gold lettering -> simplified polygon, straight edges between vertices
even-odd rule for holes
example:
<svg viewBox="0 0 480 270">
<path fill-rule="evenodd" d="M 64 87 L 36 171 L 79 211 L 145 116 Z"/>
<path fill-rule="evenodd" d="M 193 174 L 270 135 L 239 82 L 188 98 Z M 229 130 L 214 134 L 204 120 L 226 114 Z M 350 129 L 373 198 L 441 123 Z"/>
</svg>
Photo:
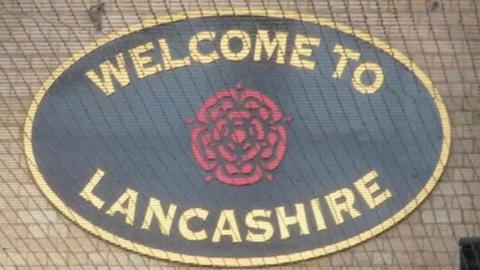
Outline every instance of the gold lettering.
<svg viewBox="0 0 480 270">
<path fill-rule="evenodd" d="M 227 60 L 238 61 L 244 59 L 250 52 L 251 44 L 251 40 L 249 36 L 246 32 L 239 30 L 229 30 L 222 36 L 220 44 L 220 48 L 222 53 Z M 233 52 L 230 47 L 230 39 L 236 38 L 240 40 L 242 44 L 242 48 L 237 52 Z"/>
<path fill-rule="evenodd" d="M 361 54 L 352 50 L 346 48 L 340 45 L 336 45 L 333 50 L 333 52 L 340 54 L 340 57 L 337 63 L 336 69 L 332 75 L 333 78 L 338 79 L 342 76 L 347 64 L 348 60 L 353 60 L 358 61 L 360 57 Z"/>
<path fill-rule="evenodd" d="M 165 39 L 161 39 L 159 40 L 158 40 L 161 51 L 164 69 L 167 70 L 183 67 L 191 64 L 191 62 L 189 56 L 187 56 L 183 59 L 172 59 L 171 53 L 169 45 Z"/>
<path fill-rule="evenodd" d="M 148 55 L 144 54 L 153 50 L 153 46 L 152 42 L 148 42 L 148 43 L 140 45 L 134 48 L 129 51 L 131 57 L 137 74 L 140 79 L 154 74 L 162 70 L 160 64 L 152 65 L 152 58 Z M 149 64 L 151 66 L 145 66 Z"/>
<path fill-rule="evenodd" d="M 141 228 L 146 230 L 150 229 L 151 224 L 154 216 L 157 218 L 160 228 L 161 233 L 165 235 L 169 235 L 170 233 L 172 224 L 177 208 L 176 204 L 170 204 L 166 215 L 163 209 L 160 200 L 154 198 L 150 198 L 150 200 L 146 212 L 143 224 L 142 224 Z"/>
<path fill-rule="evenodd" d="M 311 47 L 305 47 L 305 45 L 319 47 L 320 45 L 320 38 L 309 37 L 302 35 L 297 35 L 295 39 L 294 46 L 291 57 L 290 62 L 291 66 L 313 70 L 315 67 L 315 61 L 309 60 L 302 57 L 311 57 L 313 52 Z"/>
<path fill-rule="evenodd" d="M 128 188 L 125 191 L 110 208 L 110 209 L 107 210 L 106 214 L 113 216 L 113 215 L 117 213 L 117 212 L 122 214 L 125 215 L 125 222 L 130 225 L 133 225 L 134 221 L 138 192 L 132 189 Z M 123 206 L 126 202 L 127 206 L 125 207 Z"/>
<path fill-rule="evenodd" d="M 310 202 L 315 221 L 317 227 L 317 231 L 319 231 L 323 230 L 327 228 L 325 223 L 324 218 L 321 211 L 320 205 L 320 201 L 317 197 L 316 199 L 312 199 Z"/>
<path fill-rule="evenodd" d="M 98 184 L 105 174 L 102 170 L 98 169 L 97 170 L 86 185 L 79 195 L 87 201 L 88 201 L 98 209 L 99 209 L 104 205 L 104 201 L 98 197 L 94 194 L 93 195 L 93 190 Z"/>
<path fill-rule="evenodd" d="M 229 236 L 232 238 L 232 242 L 241 242 L 242 240 L 239 231 L 237 222 L 235 217 L 234 210 L 222 210 L 220 214 L 216 228 L 214 234 L 212 238 L 212 242 L 220 242 L 221 236 Z"/>
<path fill-rule="evenodd" d="M 347 188 L 342 189 L 338 190 L 329 194 L 325 196 L 325 198 L 332 214 L 337 225 L 344 222 L 344 218 L 342 213 L 347 213 L 353 218 L 359 217 L 362 214 L 356 210 L 353 206 L 355 200 L 353 192 Z M 339 202 L 342 197 L 343 200 Z"/>
<path fill-rule="evenodd" d="M 206 231 L 203 229 L 199 231 L 193 231 L 189 228 L 188 223 L 190 219 L 195 218 L 205 221 L 209 213 L 207 210 L 200 208 L 192 208 L 187 210 L 180 216 L 179 223 L 179 230 L 181 234 L 185 239 L 193 241 L 205 240 L 208 237 Z"/>
<path fill-rule="evenodd" d="M 257 220 L 257 218 L 270 218 L 272 210 L 257 209 L 251 211 L 246 215 L 245 219 L 245 223 L 247 227 L 251 229 L 262 230 L 262 233 L 255 233 L 250 230 L 247 231 L 246 241 L 253 242 L 265 242 L 271 239 L 274 233 L 274 229 L 272 225 L 269 221 L 265 220 Z"/>
<path fill-rule="evenodd" d="M 296 210 L 296 215 L 292 216 L 287 216 L 285 212 L 285 207 L 277 207 L 276 212 L 279 225 L 280 233 L 280 238 L 285 239 L 290 237 L 290 233 L 287 226 L 298 224 L 300 228 L 300 235 L 305 235 L 310 233 L 306 217 L 304 206 L 301 202 L 294 205 Z"/>
<path fill-rule="evenodd" d="M 366 175 L 354 182 L 354 186 L 355 186 L 370 208 L 372 209 L 379 205 L 392 196 L 391 192 L 387 189 L 386 189 L 375 197 L 374 198 L 372 194 L 380 190 L 380 187 L 376 181 L 372 181 L 379 176 L 376 171 L 371 171 Z"/>
<path fill-rule="evenodd" d="M 130 83 L 129 75 L 125 67 L 125 61 L 122 53 L 120 53 L 115 56 L 118 68 L 112 63 L 108 60 L 100 64 L 100 68 L 102 75 L 103 80 L 99 77 L 95 71 L 91 70 L 86 72 L 86 76 L 103 92 L 107 95 L 112 95 L 115 91 L 113 83 L 112 76 L 117 80 L 121 87 L 123 87 Z"/>
<path fill-rule="evenodd" d="M 277 54 L 276 62 L 280 64 L 285 64 L 285 55 L 287 43 L 287 32 L 276 32 L 272 40 L 269 39 L 269 35 L 268 30 L 258 30 L 255 46 L 254 55 L 254 61 L 260 61 L 262 53 L 262 48 L 264 48 L 267 55 L 267 60 L 269 60 L 273 55 L 276 50 Z"/>
<path fill-rule="evenodd" d="M 355 69 L 352 80 L 353 85 L 356 90 L 363 94 L 372 94 L 376 92 L 380 89 L 383 84 L 384 80 L 384 74 L 382 68 L 378 64 L 374 63 L 362 63 Z M 370 84 L 364 84 L 362 81 L 362 75 L 367 71 L 371 71 L 375 74 L 373 82 Z"/>
<path fill-rule="evenodd" d="M 218 53 L 214 50 L 208 54 L 204 54 L 199 51 L 199 43 L 202 41 L 214 41 L 216 34 L 215 32 L 207 31 L 198 32 L 198 33 L 192 37 L 189 43 L 189 48 L 191 56 L 193 60 L 203 64 L 210 63 L 215 61 L 219 59 L 219 57 Z"/>
</svg>

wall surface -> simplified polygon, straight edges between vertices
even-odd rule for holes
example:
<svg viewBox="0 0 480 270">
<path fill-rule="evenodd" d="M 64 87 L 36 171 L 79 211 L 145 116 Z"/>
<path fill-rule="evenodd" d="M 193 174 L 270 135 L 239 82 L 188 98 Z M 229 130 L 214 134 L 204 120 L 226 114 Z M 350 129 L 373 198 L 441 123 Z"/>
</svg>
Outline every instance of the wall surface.
<svg viewBox="0 0 480 270">
<path fill-rule="evenodd" d="M 384 1 L 356 0 L 304 1 L 210 1 L 206 0 L 190 1 L 132 1 L 128 0 L 104 1 L 106 13 L 102 21 L 102 30 L 96 30 L 86 12 L 95 1 L 77 0 L 45 0 L 41 1 L 21 0 L 0 0 L 0 269 L 7 269 L 66 269 L 129 268 L 188 269 L 185 265 L 170 263 L 129 252 L 94 237 L 62 216 L 43 196 L 35 184 L 26 166 L 22 143 L 22 129 L 28 107 L 41 83 L 63 60 L 95 39 L 115 30 L 148 18 L 196 9 L 239 7 L 266 7 L 274 9 L 298 10 L 351 25 L 384 40 L 408 56 L 428 74 L 441 93 L 447 106 L 452 124 L 452 147 L 448 165 L 438 185 L 424 203 L 405 220 L 372 240 L 333 255 L 301 263 L 277 267 L 283 269 L 393 269 L 457 269 L 459 262 L 458 241 L 461 237 L 480 236 L 480 73 L 480 3 L 475 0 L 394 0 Z"/>
</svg>

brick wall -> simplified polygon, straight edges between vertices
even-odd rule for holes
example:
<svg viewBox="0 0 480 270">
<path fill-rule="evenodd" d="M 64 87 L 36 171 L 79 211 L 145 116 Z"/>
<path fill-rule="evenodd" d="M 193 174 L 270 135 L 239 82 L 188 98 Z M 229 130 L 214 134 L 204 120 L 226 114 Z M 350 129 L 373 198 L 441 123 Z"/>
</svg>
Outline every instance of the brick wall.
<svg viewBox="0 0 480 270">
<path fill-rule="evenodd" d="M 119 268 L 141 268 L 188 269 L 184 265 L 168 263 L 129 252 L 94 237 L 67 220 L 49 204 L 34 183 L 25 163 L 22 146 L 22 128 L 27 108 L 40 84 L 57 65 L 91 41 L 111 31 L 156 15 L 163 15 L 188 9 L 229 7 L 232 2 L 241 7 L 265 6 L 269 8 L 297 9 L 354 26 L 384 40 L 407 55 L 428 73 L 446 102 L 452 122 L 453 145 L 448 165 L 441 180 L 429 198 L 410 216 L 392 229 L 371 240 L 342 252 L 319 259 L 281 267 L 287 269 L 367 269 L 458 269 L 458 238 L 466 236 L 480 236 L 480 86 L 480 73 L 477 69 L 480 65 L 480 4 L 473 0 L 391 0 L 387 1 L 353 0 L 337 0 L 308 2 L 304 1 L 215 1 L 204 0 L 179 2 L 171 0 L 154 2 L 138 1 L 134 6 L 130 0 L 106 1 L 106 14 L 101 31 L 96 31 L 85 11 L 96 1 L 70 0 L 66 3 L 62 0 L 2 0 L 0 4 L 0 268 L 11 269 L 36 268 L 74 269 Z"/>
</svg>

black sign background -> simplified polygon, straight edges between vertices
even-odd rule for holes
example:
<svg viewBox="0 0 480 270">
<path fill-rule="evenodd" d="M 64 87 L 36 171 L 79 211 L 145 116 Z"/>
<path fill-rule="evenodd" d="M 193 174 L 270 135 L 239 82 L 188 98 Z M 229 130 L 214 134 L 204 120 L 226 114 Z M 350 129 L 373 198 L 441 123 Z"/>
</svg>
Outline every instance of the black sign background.
<svg viewBox="0 0 480 270">
<path fill-rule="evenodd" d="M 27 120 L 25 139 L 28 163 L 41 189 L 62 212 L 92 233 L 129 249 L 157 257 L 191 263 L 236 266 L 272 264 L 305 259 L 339 250 L 364 240 L 388 228 L 412 211 L 429 193 L 441 174 L 448 155 L 450 130 L 444 105 L 428 78 L 403 56 L 392 57 L 390 49 L 382 42 L 375 40 L 375 47 L 361 34 L 351 36 L 347 27 L 339 26 L 342 32 L 322 20 L 319 25 L 306 15 L 303 22 L 291 13 L 286 20 L 279 18 L 227 16 L 202 18 L 198 15 L 172 23 L 155 25 L 126 35 L 119 34 L 117 39 L 92 50 L 78 61 L 68 60 L 46 83 L 34 101 Z M 176 232 L 175 220 L 170 237 L 140 229 L 141 218 L 132 226 L 125 224 L 123 216 L 109 216 L 95 208 L 78 195 L 98 167 L 107 173 L 94 192 L 107 202 L 114 202 L 128 186 L 139 192 L 137 214 L 143 215 L 148 197 L 158 197 L 165 203 L 175 203 L 181 208 L 201 207 L 209 210 L 211 215 L 202 226 L 214 229 L 220 209 L 234 209 L 240 220 L 252 209 L 285 206 L 291 212 L 295 203 L 304 203 L 346 186 L 373 169 L 379 173 L 378 182 L 392 192 L 392 198 L 372 211 L 360 198 L 355 205 L 363 215 L 335 227 L 331 219 L 326 218 L 328 229 L 322 233 L 314 231 L 312 217 L 308 216 L 312 232 L 304 237 L 292 230 L 292 237 L 284 240 L 275 237 L 267 243 L 238 243 L 202 241 L 187 241 Z M 273 173 L 273 182 L 262 181 L 253 185 L 239 187 L 226 185 L 216 181 L 205 183 L 204 173 L 195 163 L 190 148 L 190 128 L 184 120 L 193 116 L 203 101 L 217 91 L 233 86 L 239 81 L 270 96 L 293 120 L 288 129 L 288 149 L 283 162 Z M 297 33 L 321 38 L 322 44 L 314 53 L 316 69 L 311 71 L 265 61 L 256 63 L 249 57 L 236 63 L 222 58 L 211 64 L 194 63 L 190 66 L 160 73 L 141 80 L 132 78 L 131 83 L 110 96 L 106 96 L 85 77 L 85 72 L 122 51 L 127 51 L 147 41 L 164 37 L 172 44 L 186 44 L 195 32 L 205 30 L 221 32 L 234 28 L 250 32 L 253 40 L 256 29 L 283 30 L 293 36 Z M 381 64 L 386 82 L 376 94 L 363 95 L 353 89 L 349 79 L 334 80 L 331 76 L 339 56 L 331 52 L 336 43 L 362 52 L 362 59 Z M 172 54 L 179 56 L 188 54 L 187 46 L 175 46 Z M 351 78 L 353 72 L 347 67 L 344 77 Z M 131 63 L 126 63 L 130 73 L 134 73 Z"/>
</svg>

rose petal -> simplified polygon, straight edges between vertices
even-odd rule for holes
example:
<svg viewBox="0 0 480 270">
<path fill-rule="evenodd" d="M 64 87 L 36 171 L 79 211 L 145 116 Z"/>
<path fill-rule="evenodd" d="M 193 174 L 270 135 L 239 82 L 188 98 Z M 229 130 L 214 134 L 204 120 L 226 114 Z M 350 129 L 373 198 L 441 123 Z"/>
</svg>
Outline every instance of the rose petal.
<svg viewBox="0 0 480 270">
<path fill-rule="evenodd" d="M 242 160 L 244 161 L 247 161 L 252 159 L 256 157 L 260 149 L 260 143 L 256 143 L 255 145 L 249 147 L 247 151 L 246 150 L 242 156 Z"/>
<path fill-rule="evenodd" d="M 233 108 L 234 108 L 234 103 L 232 101 L 228 100 L 229 101 L 224 101 L 221 105 L 222 110 L 227 111 Z"/>
<path fill-rule="evenodd" d="M 249 100 L 244 102 L 244 107 L 248 109 L 258 109 L 260 107 L 259 103 L 255 100 L 251 100 L 251 99 Z"/>
<path fill-rule="evenodd" d="M 245 174 L 246 174 L 250 173 L 253 169 L 253 165 L 249 163 L 247 164 L 246 164 L 241 168 L 241 172 Z"/>
<path fill-rule="evenodd" d="M 272 146 L 276 144 L 275 143 L 278 141 L 278 137 L 276 133 L 272 132 L 271 132 L 267 135 L 267 139 L 268 143 Z"/>
<path fill-rule="evenodd" d="M 222 137 L 221 134 L 222 131 L 224 126 L 227 125 L 227 121 L 224 119 L 220 119 L 215 125 L 212 135 L 213 139 L 217 141 L 219 141 L 221 138 Z"/>
<path fill-rule="evenodd" d="M 267 120 L 269 117 L 269 111 L 265 108 L 263 107 L 259 109 L 259 112 L 260 116 L 263 120 Z"/>
<path fill-rule="evenodd" d="M 238 167 L 232 163 L 227 163 L 225 167 L 226 170 L 228 174 L 233 175 L 238 174 L 240 171 Z"/>
<path fill-rule="evenodd" d="M 263 140 L 265 136 L 265 132 L 262 124 L 257 118 L 253 119 L 251 123 L 253 127 L 255 127 L 257 139 L 259 140 Z"/>
<path fill-rule="evenodd" d="M 202 126 L 198 126 L 192 130 L 191 138 L 192 140 L 192 151 L 195 158 L 200 167 L 208 171 L 213 169 L 218 166 L 216 160 L 214 160 L 210 161 L 209 159 L 204 156 L 204 153 L 205 145 L 202 143 L 203 137 L 209 136 L 201 133 L 205 130 Z"/>
<path fill-rule="evenodd" d="M 227 160 L 232 162 L 236 160 L 236 156 L 230 151 L 224 146 L 226 145 L 219 145 L 218 148 L 218 150 L 222 157 Z"/>
<path fill-rule="evenodd" d="M 239 144 L 245 141 L 247 135 L 243 129 L 237 129 L 233 131 L 230 136 L 235 143 Z"/>
<path fill-rule="evenodd" d="M 245 110 L 241 110 L 243 111 L 233 111 L 231 112 L 227 115 L 228 119 L 232 120 L 237 119 L 246 119 L 248 120 L 252 118 L 252 117 L 251 113 Z"/>
<path fill-rule="evenodd" d="M 272 148 L 268 147 L 269 148 L 265 148 L 261 153 L 262 154 L 260 154 L 263 159 L 268 159 L 272 157 L 273 153 Z"/>
<path fill-rule="evenodd" d="M 205 153 L 208 159 L 210 160 L 214 160 L 216 159 L 216 155 L 214 151 L 209 147 L 206 147 L 205 149 Z"/>
</svg>

